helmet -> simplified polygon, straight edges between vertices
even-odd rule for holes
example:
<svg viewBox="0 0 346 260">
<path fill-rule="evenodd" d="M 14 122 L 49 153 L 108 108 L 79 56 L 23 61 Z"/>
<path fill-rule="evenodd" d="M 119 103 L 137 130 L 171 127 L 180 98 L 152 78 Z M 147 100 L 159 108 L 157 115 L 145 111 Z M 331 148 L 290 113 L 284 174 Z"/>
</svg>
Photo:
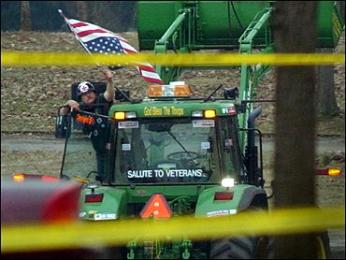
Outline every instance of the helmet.
<svg viewBox="0 0 346 260">
<path fill-rule="evenodd" d="M 81 95 L 90 91 L 92 91 L 96 92 L 96 90 L 93 84 L 92 85 L 89 81 L 85 81 L 80 83 L 79 84 L 77 88 L 77 96 L 80 97 Z"/>
</svg>

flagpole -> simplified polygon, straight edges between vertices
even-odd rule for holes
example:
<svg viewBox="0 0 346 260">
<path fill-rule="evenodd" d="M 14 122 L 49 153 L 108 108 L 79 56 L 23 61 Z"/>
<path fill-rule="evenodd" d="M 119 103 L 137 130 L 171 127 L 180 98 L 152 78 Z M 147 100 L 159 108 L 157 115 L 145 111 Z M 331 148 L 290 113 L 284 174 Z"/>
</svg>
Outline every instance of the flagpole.
<svg viewBox="0 0 346 260">
<path fill-rule="evenodd" d="M 75 37 L 82 46 L 87 52 L 89 55 L 93 55 L 92 54 L 89 49 L 85 46 L 83 42 L 79 37 L 77 33 L 75 32 L 73 28 L 66 20 L 68 20 L 68 18 L 66 18 L 66 17 L 63 13 L 61 9 L 58 9 L 59 14 L 63 17 L 65 22 L 68 26 L 71 32 L 73 33 Z M 97 66 L 100 66 L 98 63 Z"/>
<path fill-rule="evenodd" d="M 82 46 L 87 52 L 89 55 L 93 55 L 92 54 L 88 48 L 84 45 L 83 41 L 79 38 L 78 34 L 74 31 L 73 27 L 71 26 L 69 22 L 67 22 L 68 18 L 64 15 L 62 10 L 60 9 L 58 9 L 59 14 L 63 17 L 65 22 L 68 26 L 70 30 L 74 35 L 75 37 Z M 97 66 L 100 66 L 98 63 Z"/>
<path fill-rule="evenodd" d="M 62 13 L 64 12 L 60 9 L 58 9 L 59 14 L 63 17 L 65 22 L 68 26 L 71 32 L 74 34 L 75 38 L 77 38 L 78 41 L 87 52 L 88 54 L 92 55 L 92 54 L 89 49 L 85 46 L 83 42 L 78 36 L 78 35 L 70 25 L 67 21 L 69 19 Z"/>
</svg>

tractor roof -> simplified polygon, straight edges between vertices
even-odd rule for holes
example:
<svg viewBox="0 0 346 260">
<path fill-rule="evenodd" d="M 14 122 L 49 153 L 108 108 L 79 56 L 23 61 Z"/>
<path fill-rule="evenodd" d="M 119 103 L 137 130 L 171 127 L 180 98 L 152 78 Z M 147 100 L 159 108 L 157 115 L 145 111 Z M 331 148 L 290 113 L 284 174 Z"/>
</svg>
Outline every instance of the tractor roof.
<svg viewBox="0 0 346 260">
<path fill-rule="evenodd" d="M 235 115 L 235 100 L 213 100 L 206 102 L 202 99 L 174 99 L 168 100 L 148 99 L 135 103 L 124 102 L 116 104 L 112 106 L 109 112 L 109 117 L 114 117 L 115 112 L 135 112 L 137 117 L 146 118 L 155 117 L 190 117 L 197 114 L 200 111 L 203 115 L 203 111 L 208 110 L 214 110 L 217 117 L 218 116 Z"/>
</svg>

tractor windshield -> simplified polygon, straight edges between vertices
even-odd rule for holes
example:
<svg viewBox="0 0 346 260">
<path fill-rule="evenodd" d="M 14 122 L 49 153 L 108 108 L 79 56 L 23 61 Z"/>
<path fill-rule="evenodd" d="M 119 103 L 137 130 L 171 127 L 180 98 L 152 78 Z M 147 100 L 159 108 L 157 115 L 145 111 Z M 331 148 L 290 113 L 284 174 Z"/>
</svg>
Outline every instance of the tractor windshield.
<svg viewBox="0 0 346 260">
<path fill-rule="evenodd" d="M 145 119 L 133 121 L 121 121 L 117 123 L 115 143 L 114 178 L 114 182 L 118 184 L 141 183 L 192 183 L 219 182 L 222 177 L 222 165 L 220 165 L 220 149 L 216 133 L 216 121 L 213 119 L 202 119 L 181 118 L 177 119 Z"/>
</svg>

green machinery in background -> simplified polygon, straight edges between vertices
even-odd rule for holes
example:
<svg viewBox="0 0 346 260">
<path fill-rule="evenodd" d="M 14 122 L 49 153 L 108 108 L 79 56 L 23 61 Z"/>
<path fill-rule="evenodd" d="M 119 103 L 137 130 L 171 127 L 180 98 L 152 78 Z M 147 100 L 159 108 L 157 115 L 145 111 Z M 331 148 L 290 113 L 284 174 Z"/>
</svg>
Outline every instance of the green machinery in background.
<svg viewBox="0 0 346 260">
<path fill-rule="evenodd" d="M 138 1 L 137 23 L 139 46 L 140 50 L 153 50 L 157 53 L 165 53 L 169 52 L 182 53 L 204 50 L 231 50 L 243 53 L 251 53 L 255 50 L 264 53 L 274 52 L 274 47 L 270 22 L 274 1 Z M 317 22 L 318 41 L 317 48 L 335 48 L 344 28 L 344 23 L 341 18 L 340 11 L 335 1 L 318 1 Z M 249 100 L 253 98 L 259 81 L 270 66 L 250 66 L 243 64 L 240 68 L 241 76 L 239 90 L 239 100 Z M 171 67 L 157 66 L 156 69 L 163 80 L 167 83 L 177 79 L 182 72 L 182 67 Z M 249 103 L 243 116 L 239 116 L 239 122 L 242 127 L 246 127 L 246 120 L 253 105 Z"/>
<path fill-rule="evenodd" d="M 155 50 L 155 52 L 160 53 L 170 50 L 178 52 L 189 52 L 197 50 L 210 49 L 240 49 L 241 52 L 251 51 L 251 48 L 258 49 L 269 47 L 272 45 L 270 22 L 270 17 L 274 1 L 139 1 L 137 19 L 139 46 L 141 50 Z M 343 22 L 335 1 L 319 1 L 317 14 L 318 48 L 333 48 L 335 47 L 343 29 Z"/>
</svg>

